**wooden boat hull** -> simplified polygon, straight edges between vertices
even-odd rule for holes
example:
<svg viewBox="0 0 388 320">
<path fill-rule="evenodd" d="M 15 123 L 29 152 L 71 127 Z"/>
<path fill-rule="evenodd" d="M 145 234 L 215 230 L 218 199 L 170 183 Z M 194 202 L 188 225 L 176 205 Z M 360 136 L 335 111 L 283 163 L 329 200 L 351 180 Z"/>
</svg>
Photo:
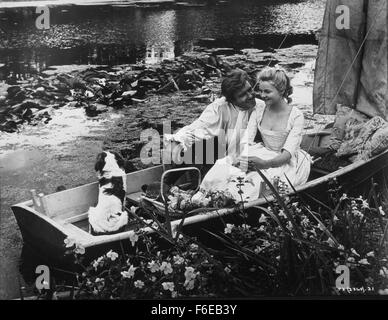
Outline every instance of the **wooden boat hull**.
<svg viewBox="0 0 388 320">
<path fill-rule="evenodd" d="M 124 232 L 112 235 L 93 236 L 87 232 L 76 227 L 72 222 L 76 220 L 74 216 L 67 217 L 67 212 L 68 211 L 83 213 L 79 216 L 84 216 L 89 206 L 95 205 L 97 198 L 98 189 L 97 184 L 93 183 L 85 186 L 67 190 L 47 196 L 49 201 L 49 206 L 63 206 L 55 209 L 58 215 L 65 218 L 61 220 L 56 217 L 51 217 L 35 209 L 32 200 L 11 206 L 25 242 L 49 255 L 61 257 L 65 251 L 64 243 L 65 237 L 73 237 L 85 247 L 87 256 L 93 258 L 113 248 L 120 251 L 121 248 L 130 249 L 129 237 L 132 231 Z M 305 201 L 310 202 L 313 197 L 323 202 L 327 201 L 327 183 L 335 177 L 344 188 L 344 192 L 350 192 L 354 190 L 372 176 L 386 174 L 388 177 L 388 149 L 387 151 L 367 161 L 358 162 L 316 179 L 312 180 L 296 189 L 298 193 Z M 233 208 L 224 208 L 219 210 L 196 215 L 185 219 L 183 230 L 187 234 L 199 236 L 206 242 L 206 236 L 201 230 L 205 228 L 222 228 L 221 220 L 216 218 L 222 217 L 228 221 L 233 218 L 232 213 L 237 209 Z M 158 180 L 163 172 L 163 166 L 158 166 L 128 174 L 126 185 L 133 189 L 128 191 L 134 193 L 140 189 L 140 185 Z M 266 205 L 267 200 L 262 198 L 245 204 L 246 209 L 257 206 Z M 181 220 L 172 221 L 172 227 L 176 228 Z M 74 207 L 75 203 L 81 200 L 85 202 Z M 151 229 L 147 227 L 146 232 L 153 233 Z M 273 197 L 269 197 L 267 201 L 273 201 Z"/>
</svg>

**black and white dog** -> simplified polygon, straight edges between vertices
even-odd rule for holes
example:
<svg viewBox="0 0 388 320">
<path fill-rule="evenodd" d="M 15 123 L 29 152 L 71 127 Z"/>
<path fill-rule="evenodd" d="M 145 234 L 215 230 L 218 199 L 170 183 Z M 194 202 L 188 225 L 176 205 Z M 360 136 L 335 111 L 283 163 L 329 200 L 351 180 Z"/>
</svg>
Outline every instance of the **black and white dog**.
<svg viewBox="0 0 388 320">
<path fill-rule="evenodd" d="M 92 229 L 92 233 L 97 234 L 103 234 L 119 232 L 128 224 L 128 215 L 124 208 L 125 195 L 126 191 L 126 180 L 124 168 L 124 160 L 118 153 L 105 151 L 97 155 L 97 158 L 95 168 L 99 182 L 99 192 L 98 203 L 96 207 L 90 207 L 88 217 L 89 215 L 89 223 Z"/>
</svg>

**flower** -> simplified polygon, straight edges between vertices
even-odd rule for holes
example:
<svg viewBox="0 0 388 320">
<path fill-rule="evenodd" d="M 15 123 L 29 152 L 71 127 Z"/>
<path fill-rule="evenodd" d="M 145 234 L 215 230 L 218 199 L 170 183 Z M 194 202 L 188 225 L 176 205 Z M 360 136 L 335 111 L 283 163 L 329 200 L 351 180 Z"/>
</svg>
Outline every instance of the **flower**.
<svg viewBox="0 0 388 320">
<path fill-rule="evenodd" d="M 340 244 L 338 247 L 339 250 L 345 250 L 344 246 Z"/>
<path fill-rule="evenodd" d="M 388 277 L 388 270 L 387 268 L 383 266 L 381 270 L 380 268 L 379 275 L 384 277 Z"/>
<path fill-rule="evenodd" d="M 381 215 L 384 216 L 385 216 L 385 212 L 383 210 L 381 205 L 379 208 L 378 208 Z"/>
<path fill-rule="evenodd" d="M 129 239 L 132 245 L 133 246 L 134 246 L 136 242 L 137 242 L 139 238 L 137 234 L 133 231 L 129 233 Z"/>
<path fill-rule="evenodd" d="M 171 296 L 172 298 L 176 298 L 178 295 L 177 291 L 172 291 Z"/>
<path fill-rule="evenodd" d="M 113 261 L 115 261 L 118 257 L 119 255 L 115 252 L 111 250 L 105 255 Z"/>
<path fill-rule="evenodd" d="M 360 256 L 353 247 L 352 249 L 351 247 L 351 251 L 354 255 L 359 256 Z"/>
<path fill-rule="evenodd" d="M 259 221 L 259 223 L 266 223 L 267 221 L 267 219 L 265 215 L 263 214 L 261 214 Z"/>
<path fill-rule="evenodd" d="M 185 259 L 184 261 L 184 258 L 178 255 L 176 255 L 173 257 L 174 263 L 175 264 L 179 265 L 184 263 Z"/>
<path fill-rule="evenodd" d="M 334 247 L 335 246 L 335 242 L 330 238 L 328 238 L 327 242 L 330 247 Z"/>
<path fill-rule="evenodd" d="M 340 201 L 342 201 L 348 199 L 346 192 L 345 194 L 344 192 L 340 199 Z"/>
<path fill-rule="evenodd" d="M 198 245 L 196 244 L 191 244 L 190 247 L 191 250 L 197 250 L 198 249 Z"/>
<path fill-rule="evenodd" d="M 195 269 L 192 267 L 185 267 L 186 270 L 184 274 L 185 276 L 186 281 L 188 280 L 195 279 L 198 273 L 195 273 Z"/>
<path fill-rule="evenodd" d="M 66 248 L 72 247 L 75 243 L 75 240 L 71 238 L 67 237 L 64 241 L 64 242 L 66 246 Z"/>
<path fill-rule="evenodd" d="M 388 288 L 386 289 L 381 289 L 377 292 L 381 295 L 388 295 Z"/>
<path fill-rule="evenodd" d="M 359 260 L 359 264 L 364 265 L 369 265 L 369 263 L 366 258 Z"/>
<path fill-rule="evenodd" d="M 173 270 L 170 263 L 163 261 L 161 266 L 159 270 L 163 272 L 164 272 L 165 276 L 166 275 L 173 272 Z"/>
<path fill-rule="evenodd" d="M 158 279 L 154 276 L 152 276 L 151 281 L 154 282 Z"/>
<path fill-rule="evenodd" d="M 190 290 L 194 289 L 194 279 L 187 281 L 185 281 L 184 286 L 186 289 L 186 290 Z"/>
<path fill-rule="evenodd" d="M 353 263 L 355 262 L 355 259 L 353 257 L 349 257 L 347 260 L 348 262 Z"/>
<path fill-rule="evenodd" d="M 250 226 L 246 224 L 242 224 L 241 226 L 244 230 L 245 229 L 249 230 L 250 228 Z"/>
<path fill-rule="evenodd" d="M 97 269 L 97 267 L 101 264 L 102 264 L 101 262 L 103 261 L 104 257 L 103 256 L 99 257 L 97 260 L 94 260 L 92 266 L 93 264 L 94 269 L 98 270 Z"/>
<path fill-rule="evenodd" d="M 138 269 L 132 265 L 131 265 L 128 270 L 129 271 L 125 271 L 121 272 L 121 275 L 125 278 L 130 278 L 134 277 L 135 270 Z"/>
<path fill-rule="evenodd" d="M 152 261 L 148 263 L 148 268 L 150 269 L 151 273 L 155 273 L 155 272 L 159 271 L 159 264 L 153 260 Z"/>
<path fill-rule="evenodd" d="M 164 290 L 168 290 L 172 292 L 174 291 L 174 283 L 172 282 L 163 282 L 162 285 Z"/>
<path fill-rule="evenodd" d="M 281 209 L 280 211 L 279 209 L 279 214 L 278 215 L 284 218 L 288 218 L 287 217 L 283 209 Z"/>
<path fill-rule="evenodd" d="M 140 280 L 138 280 L 134 282 L 134 285 L 135 287 L 140 289 L 144 287 L 144 282 Z"/>
<path fill-rule="evenodd" d="M 258 230 L 258 231 L 263 232 L 265 232 L 265 228 L 264 225 L 261 225 L 259 229 Z"/>
<path fill-rule="evenodd" d="M 369 257 L 375 257 L 374 251 L 370 251 L 369 254 L 368 252 L 366 256 Z"/>
<path fill-rule="evenodd" d="M 75 253 L 80 254 L 81 254 L 81 255 L 85 253 L 85 248 L 80 244 L 76 244 L 76 248 L 74 250 Z"/>
<path fill-rule="evenodd" d="M 226 224 L 226 228 L 224 229 L 224 233 L 226 234 L 231 233 L 233 229 L 235 226 L 232 224 Z"/>
</svg>

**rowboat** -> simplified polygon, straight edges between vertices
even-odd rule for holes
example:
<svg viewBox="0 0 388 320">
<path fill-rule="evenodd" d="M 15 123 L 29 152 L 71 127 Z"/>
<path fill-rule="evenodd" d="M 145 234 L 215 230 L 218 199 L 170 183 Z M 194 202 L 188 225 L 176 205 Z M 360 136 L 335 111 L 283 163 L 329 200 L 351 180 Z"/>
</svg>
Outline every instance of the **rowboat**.
<svg viewBox="0 0 388 320">
<path fill-rule="evenodd" d="M 60 258 L 65 251 L 64 240 L 68 237 L 74 239 L 84 247 L 87 255 L 92 257 L 96 256 L 122 244 L 129 244 L 128 238 L 133 234 L 134 224 L 123 232 L 110 235 L 100 235 L 96 236 L 89 233 L 88 212 L 89 207 L 97 205 L 98 196 L 98 181 L 74 188 L 46 195 L 38 195 L 32 190 L 32 199 L 12 206 L 12 210 L 19 226 L 24 242 L 40 251 L 44 250 L 44 254 Z M 368 160 L 362 160 L 348 165 L 332 172 L 326 172 L 312 166 L 310 177 L 307 183 L 296 188 L 296 192 L 302 197 L 319 199 L 324 202 L 327 195 L 327 185 L 330 180 L 336 178 L 346 191 L 359 185 L 388 166 L 388 149 L 386 151 Z M 237 207 L 200 212 L 194 216 L 186 217 L 183 222 L 183 232 L 193 236 L 201 233 L 204 227 L 209 228 L 222 227 L 220 216 L 224 222 L 233 219 Z M 163 164 L 148 168 L 127 174 L 127 200 L 134 205 L 138 205 L 142 194 L 141 185 L 161 180 L 164 170 Z M 308 150 L 313 146 L 320 146 L 331 132 L 325 130 L 314 134 L 306 134 L 303 139 L 302 148 Z M 244 205 L 244 209 L 253 209 L 257 206 L 265 205 L 274 200 L 272 196 L 259 198 Z M 182 221 L 178 219 L 171 222 L 172 229 L 176 230 Z M 155 233 L 153 229 L 146 227 L 143 231 L 150 234 Z"/>
</svg>

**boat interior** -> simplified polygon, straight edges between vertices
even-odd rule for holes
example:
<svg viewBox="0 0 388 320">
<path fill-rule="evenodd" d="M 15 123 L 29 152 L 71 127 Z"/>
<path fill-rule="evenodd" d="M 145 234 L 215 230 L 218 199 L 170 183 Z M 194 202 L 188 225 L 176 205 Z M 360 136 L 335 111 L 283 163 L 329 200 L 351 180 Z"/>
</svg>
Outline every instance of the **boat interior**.
<svg viewBox="0 0 388 320">
<path fill-rule="evenodd" d="M 92 183 L 75 188 L 62 191 L 47 195 L 37 195 L 33 190 L 31 191 L 33 199 L 31 206 L 37 211 L 47 216 L 64 227 L 70 232 L 82 233 L 91 237 L 88 219 L 88 211 L 91 206 L 96 206 L 98 199 L 98 183 Z M 127 174 L 127 192 L 126 199 L 127 207 L 139 205 L 140 198 L 143 193 L 141 189 L 142 185 L 151 183 L 160 180 L 165 168 L 161 165 Z M 320 162 L 325 164 L 328 161 L 322 161 L 322 157 L 315 151 L 325 145 L 330 133 L 330 129 L 322 132 L 304 136 L 301 147 L 313 156 L 313 163 L 309 180 L 312 180 L 328 174 L 340 168 L 338 162 L 336 166 L 331 165 L 327 168 L 319 166 Z M 187 171 L 180 180 L 179 186 L 183 188 L 192 183 L 192 176 Z M 133 229 L 137 224 L 132 219 L 125 231 Z"/>
</svg>

